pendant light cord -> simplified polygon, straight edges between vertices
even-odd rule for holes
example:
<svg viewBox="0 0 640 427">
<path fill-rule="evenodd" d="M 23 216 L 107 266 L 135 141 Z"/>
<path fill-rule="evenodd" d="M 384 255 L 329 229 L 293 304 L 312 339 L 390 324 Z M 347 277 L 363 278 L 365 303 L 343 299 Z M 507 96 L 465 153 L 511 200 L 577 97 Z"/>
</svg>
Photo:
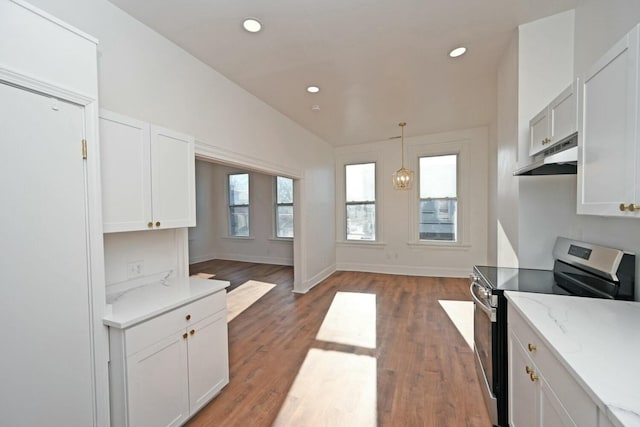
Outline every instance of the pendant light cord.
<svg viewBox="0 0 640 427">
<path fill-rule="evenodd" d="M 404 168 L 404 127 L 406 126 L 406 122 L 402 122 L 398 124 L 401 128 L 401 163 L 403 170 Z"/>
</svg>

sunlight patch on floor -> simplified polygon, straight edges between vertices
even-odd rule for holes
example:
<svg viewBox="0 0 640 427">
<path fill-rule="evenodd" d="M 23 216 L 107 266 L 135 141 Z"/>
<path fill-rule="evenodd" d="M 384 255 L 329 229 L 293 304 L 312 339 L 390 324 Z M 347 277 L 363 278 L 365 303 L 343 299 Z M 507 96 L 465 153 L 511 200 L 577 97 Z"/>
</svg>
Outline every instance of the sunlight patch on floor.
<svg viewBox="0 0 640 427">
<path fill-rule="evenodd" d="M 337 292 L 327 313 L 316 337 L 317 340 L 374 349 L 376 348 L 376 294 L 345 292 Z"/>
<path fill-rule="evenodd" d="M 273 425 L 279 427 L 293 426 L 334 427 L 375 427 L 377 423 L 377 390 L 376 361 L 375 357 L 311 348 L 307 355 L 280 411 Z"/>
<path fill-rule="evenodd" d="M 474 314 L 474 309 L 473 302 L 469 301 L 443 300 L 438 300 L 439 303 L 452 321 L 464 339 L 472 350 L 474 343 L 473 338 L 474 332 L 473 328 Z"/>
<path fill-rule="evenodd" d="M 227 309 L 228 311 L 227 318 L 228 323 L 232 320 L 276 286 L 276 284 L 250 280 L 230 291 L 227 295 Z"/>
<path fill-rule="evenodd" d="M 208 279 L 215 277 L 215 274 L 208 273 L 204 273 L 200 272 L 202 273 L 197 273 L 190 276 L 191 277 L 197 278 Z"/>
</svg>

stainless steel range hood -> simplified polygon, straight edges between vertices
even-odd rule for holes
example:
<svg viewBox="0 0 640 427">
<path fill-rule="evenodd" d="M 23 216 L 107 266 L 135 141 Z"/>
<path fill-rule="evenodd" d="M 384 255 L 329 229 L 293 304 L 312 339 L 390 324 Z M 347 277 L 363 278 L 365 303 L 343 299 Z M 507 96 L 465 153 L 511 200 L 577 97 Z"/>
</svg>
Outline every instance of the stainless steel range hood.
<svg viewBox="0 0 640 427">
<path fill-rule="evenodd" d="M 565 140 L 546 150 L 541 154 L 534 158 L 534 161 L 530 164 L 515 171 L 513 175 L 517 176 L 530 175 L 550 175 L 573 174 L 577 174 L 577 161 L 578 157 L 577 138 L 576 132 Z"/>
</svg>

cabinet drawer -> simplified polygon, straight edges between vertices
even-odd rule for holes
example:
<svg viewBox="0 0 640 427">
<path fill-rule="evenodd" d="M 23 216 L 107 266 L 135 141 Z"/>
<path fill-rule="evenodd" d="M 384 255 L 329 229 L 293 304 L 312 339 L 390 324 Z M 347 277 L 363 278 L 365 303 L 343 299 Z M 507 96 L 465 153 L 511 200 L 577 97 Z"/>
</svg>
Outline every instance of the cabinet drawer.
<svg viewBox="0 0 640 427">
<path fill-rule="evenodd" d="M 149 346 L 170 335 L 182 330 L 186 330 L 191 325 L 217 312 L 226 308 L 226 291 L 222 290 L 186 305 L 165 313 L 129 329 L 125 330 L 126 353 L 127 357 Z"/>
<path fill-rule="evenodd" d="M 546 354 L 550 354 L 547 347 L 517 311 L 508 306 L 508 328 L 513 331 L 531 359 L 538 365 L 540 365 L 541 357 Z"/>
<path fill-rule="evenodd" d="M 185 310 L 181 313 L 184 315 L 183 320 L 190 314 L 190 318 L 187 322 L 188 326 L 203 319 L 221 310 L 226 309 L 226 290 L 221 290 L 211 295 L 193 302 L 187 306 L 181 307 Z"/>
</svg>

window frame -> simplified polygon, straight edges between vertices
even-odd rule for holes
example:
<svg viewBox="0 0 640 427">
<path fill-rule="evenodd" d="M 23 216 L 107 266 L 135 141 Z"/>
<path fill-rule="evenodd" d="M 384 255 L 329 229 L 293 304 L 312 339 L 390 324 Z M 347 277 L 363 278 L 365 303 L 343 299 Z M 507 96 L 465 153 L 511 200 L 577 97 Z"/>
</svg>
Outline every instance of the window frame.
<svg viewBox="0 0 640 427">
<path fill-rule="evenodd" d="M 460 232 L 459 228 L 460 220 L 459 206 L 460 198 L 460 152 L 453 152 L 451 153 L 427 154 L 417 156 L 418 171 L 417 176 L 417 188 L 418 206 L 417 204 L 418 213 L 417 236 L 414 236 L 418 242 L 429 244 L 457 244 L 460 240 Z M 455 156 L 456 160 L 455 164 L 456 170 L 456 197 L 434 197 L 421 198 L 421 172 L 421 159 L 426 158 L 445 157 L 448 156 Z M 454 222 L 455 226 L 454 231 L 454 240 L 424 239 L 420 237 L 420 229 L 422 224 L 422 215 L 421 206 L 423 201 L 429 201 L 432 200 L 442 200 L 447 201 L 456 200 L 456 210 Z"/>
<path fill-rule="evenodd" d="M 295 238 L 295 218 L 293 218 L 294 224 L 293 236 L 290 237 L 286 236 L 279 236 L 278 234 L 279 230 L 278 225 L 278 213 L 279 207 L 285 207 L 290 206 L 292 210 L 292 218 L 294 214 L 294 180 L 293 178 L 278 175 L 273 177 L 274 199 L 274 207 L 273 214 L 274 212 L 273 231 L 273 238 L 279 240 L 285 240 L 290 241 Z M 292 186 L 291 203 L 278 203 L 278 178 L 290 179 Z"/>
<path fill-rule="evenodd" d="M 378 165 L 376 161 L 357 161 L 355 162 L 345 162 L 343 165 L 343 189 L 344 193 L 343 200 L 344 205 L 343 214 L 344 212 L 343 233 L 342 238 L 344 242 L 351 243 L 374 243 L 379 241 L 379 231 L 378 226 L 379 222 L 378 213 Z M 374 185 L 374 200 L 351 202 L 347 201 L 347 166 L 369 165 L 370 164 L 374 164 L 374 177 L 373 181 Z M 373 227 L 374 235 L 374 239 L 348 239 L 348 206 L 365 206 L 372 205 L 374 210 L 374 222 Z"/>
<path fill-rule="evenodd" d="M 471 163 L 473 158 L 485 154 L 478 152 L 474 141 L 483 141 L 486 137 L 476 129 L 470 129 L 452 137 L 447 134 L 439 135 L 426 139 L 421 143 L 408 146 L 407 167 L 417 172 L 417 183 L 411 191 L 409 199 L 409 219 L 407 243 L 412 248 L 441 248 L 467 250 L 472 246 L 472 240 L 476 238 L 470 233 L 471 219 L 468 204 L 473 200 L 477 201 L 475 195 L 471 194 L 468 179 L 475 176 Z M 419 240 L 419 158 L 432 156 L 449 155 L 458 154 L 457 170 L 457 241 Z"/>
<path fill-rule="evenodd" d="M 248 172 L 233 172 L 227 174 L 226 186 L 227 208 L 227 237 L 238 239 L 248 239 L 252 238 L 251 217 L 251 174 Z M 247 175 L 247 196 L 248 204 L 231 204 L 231 176 Z M 232 214 L 232 209 L 239 207 L 247 207 L 247 231 L 248 229 L 247 235 L 236 235 L 232 234 L 232 226 L 231 222 Z"/>
</svg>

